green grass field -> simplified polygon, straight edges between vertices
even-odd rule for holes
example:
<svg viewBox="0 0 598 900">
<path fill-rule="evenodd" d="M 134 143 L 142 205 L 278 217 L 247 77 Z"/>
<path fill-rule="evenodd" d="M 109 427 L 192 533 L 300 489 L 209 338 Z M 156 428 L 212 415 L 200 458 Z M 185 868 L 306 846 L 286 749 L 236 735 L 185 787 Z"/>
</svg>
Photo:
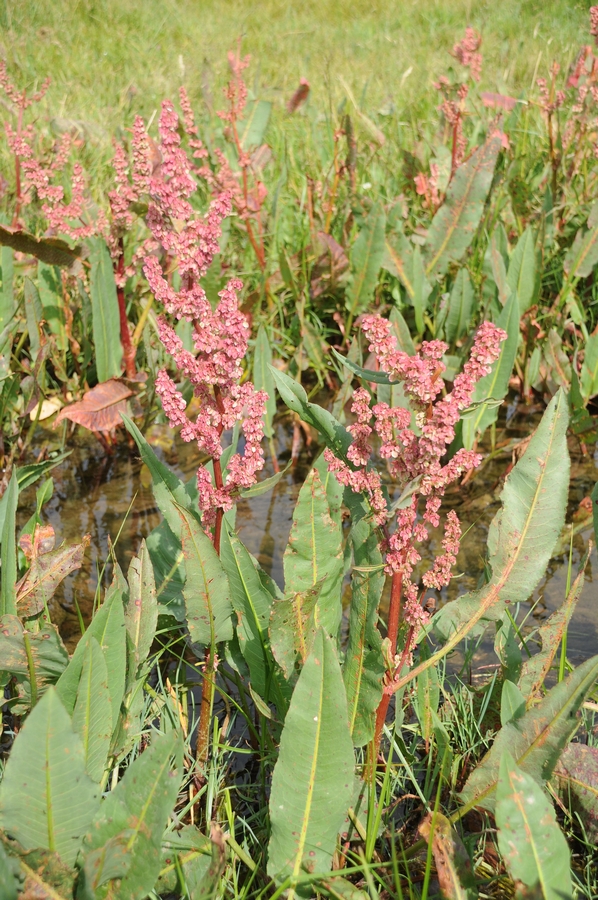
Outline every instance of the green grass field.
<svg viewBox="0 0 598 900">
<path fill-rule="evenodd" d="M 216 110 L 220 105 L 220 88 L 227 74 L 226 53 L 242 35 L 244 52 L 251 53 L 253 88 L 282 105 L 303 76 L 312 83 L 312 101 L 320 108 L 340 102 L 349 88 L 357 104 L 373 117 L 404 113 L 409 106 L 419 112 L 437 99 L 431 82 L 448 67 L 448 52 L 469 22 L 483 34 L 483 84 L 488 88 L 517 92 L 528 87 L 536 70 L 544 75 L 553 56 L 566 63 L 586 40 L 589 2 L 520 0 L 388 0 L 306 0 L 302 2 L 231 0 L 39 0 L 5 0 L 0 8 L 1 53 L 18 85 L 35 83 L 50 73 L 53 83 L 46 102 L 51 114 L 93 123 L 107 139 L 119 127 L 128 124 L 134 111 L 150 116 L 163 97 L 172 96 L 183 82 L 195 101 L 203 94 Z"/>
</svg>

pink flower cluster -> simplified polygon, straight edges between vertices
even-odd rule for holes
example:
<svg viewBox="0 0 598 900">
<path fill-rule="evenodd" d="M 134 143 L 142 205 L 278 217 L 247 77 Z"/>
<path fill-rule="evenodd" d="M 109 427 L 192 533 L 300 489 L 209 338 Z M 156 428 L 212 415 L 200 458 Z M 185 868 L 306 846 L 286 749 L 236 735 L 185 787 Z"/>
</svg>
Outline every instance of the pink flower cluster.
<svg viewBox="0 0 598 900">
<path fill-rule="evenodd" d="M 506 338 L 506 332 L 489 322 L 483 323 L 478 330 L 470 356 L 461 373 L 455 378 L 452 391 L 440 397 L 444 386 L 442 357 L 448 348 L 443 341 L 425 341 L 417 355 L 411 356 L 397 348 L 390 323 L 378 315 L 365 315 L 362 320 L 362 327 L 381 370 L 392 380 L 401 383 L 410 409 L 378 403 L 371 407 L 369 392 L 362 388 L 355 391 L 352 408 L 357 421 L 349 427 L 353 440 L 347 454 L 351 465 L 337 459 L 328 449 L 324 455 L 340 482 L 368 495 L 375 523 L 384 526 L 388 513 L 379 473 L 369 467 L 372 451 L 370 436 L 374 431 L 380 440 L 380 456 L 388 461 L 390 472 L 401 490 L 408 488 L 413 491 L 410 502 L 397 513 L 396 529 L 386 538 L 386 570 L 388 574 L 400 573 L 402 577 L 405 621 L 414 626 L 426 620 L 427 616 L 418 597 L 418 586 L 411 579 L 415 567 L 422 558 L 414 545 L 428 539 L 428 527 L 439 527 L 439 509 L 447 486 L 478 464 L 481 458 L 476 452 L 461 449 L 445 464 L 442 459 L 455 435 L 455 428 L 463 410 L 469 406 L 477 382 L 488 373 L 499 355 L 501 342 Z M 460 527 L 456 514 L 452 511 L 447 517 L 443 546 L 444 552 L 422 579 L 425 587 L 439 589 L 448 583 L 459 545 Z"/>
<path fill-rule="evenodd" d="M 478 51 L 481 45 L 481 36 L 469 25 L 466 29 L 464 38 L 458 43 L 454 45 L 452 55 L 465 67 L 469 68 L 472 76 L 475 81 L 479 81 L 481 76 L 482 56 Z"/>
<path fill-rule="evenodd" d="M 266 393 L 256 390 L 251 382 L 240 383 L 249 334 L 248 318 L 240 311 L 237 293 L 242 289 L 242 282 L 234 278 L 220 294 L 220 302 L 213 310 L 199 281 L 207 271 L 219 248 L 222 221 L 231 211 L 231 197 L 225 191 L 213 198 L 206 214 L 199 214 L 189 201 L 197 186 L 195 175 L 198 171 L 181 146 L 178 117 L 170 101 L 163 102 L 159 125 L 159 162 L 148 176 L 149 203 L 147 220 L 154 242 L 162 249 L 169 272 L 177 266 L 181 282 L 180 289 L 175 291 L 157 255 L 147 255 L 144 260 L 144 272 L 156 298 L 170 315 L 193 322 L 194 353 L 186 350 L 176 332 L 162 316 L 158 320 L 160 339 L 174 360 L 181 374 L 191 382 L 199 410 L 193 419 L 188 415 L 186 403 L 167 371 L 161 371 L 156 380 L 156 389 L 172 428 L 181 426 L 181 435 L 185 441 L 196 441 L 199 449 L 214 460 L 214 479 L 203 465 L 197 472 L 200 510 L 206 529 L 215 525 L 217 511 L 230 509 L 240 488 L 252 485 L 264 463 L 262 444 Z M 224 431 L 231 428 L 240 422 L 245 441 L 243 454 L 236 453 L 229 460 L 224 481 L 219 462 L 222 451 L 221 438 Z M 192 135 L 195 158 L 204 156 L 185 94 L 183 107 L 187 132 Z"/>
</svg>

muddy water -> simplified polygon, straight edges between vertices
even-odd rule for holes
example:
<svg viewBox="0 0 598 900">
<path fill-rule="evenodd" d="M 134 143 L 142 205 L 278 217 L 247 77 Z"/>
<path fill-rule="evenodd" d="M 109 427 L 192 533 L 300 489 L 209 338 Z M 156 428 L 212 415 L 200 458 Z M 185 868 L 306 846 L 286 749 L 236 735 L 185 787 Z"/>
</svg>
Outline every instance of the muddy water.
<svg viewBox="0 0 598 900">
<path fill-rule="evenodd" d="M 137 450 L 122 442 L 112 457 L 107 455 L 92 437 L 78 429 L 67 445 L 72 451 L 70 458 L 50 473 L 54 481 L 54 494 L 41 515 L 54 527 L 58 540 L 74 541 L 89 532 L 92 542 L 82 569 L 64 583 L 57 594 L 52 615 L 71 650 L 80 633 L 77 605 L 86 621 L 90 616 L 99 579 L 104 587 L 110 579 L 110 566 L 101 574 L 112 542 L 117 557 L 125 572 L 141 541 L 161 520 L 153 498 L 149 474 L 138 458 Z M 518 409 L 506 425 L 504 417 L 496 435 L 497 446 L 505 445 L 504 451 L 486 463 L 466 487 L 459 487 L 447 494 L 447 506 L 457 509 L 465 534 L 456 569 L 458 573 L 440 599 L 440 603 L 476 587 L 486 549 L 488 526 L 499 506 L 500 481 L 511 458 L 511 446 L 526 437 L 537 422 L 539 413 Z M 297 468 L 283 477 L 274 491 L 238 505 L 237 526 L 242 540 L 278 582 L 282 584 L 282 561 L 297 495 L 317 448 L 303 449 Z M 573 570 L 574 574 L 592 536 L 591 518 L 578 507 L 598 479 L 598 456 L 583 456 L 576 441 L 570 440 L 572 467 L 567 523 L 573 526 Z M 597 560 L 594 548 L 587 570 L 585 586 L 569 631 L 568 656 L 574 664 L 598 652 L 598 599 L 593 581 Z M 533 607 L 528 626 L 540 624 L 565 598 L 569 545 L 568 537 L 549 565 L 548 572 L 520 617 Z M 168 426 L 153 426 L 147 437 L 159 457 L 184 479 L 191 478 L 197 466 L 196 450 L 173 436 Z M 275 443 L 281 468 L 290 458 L 292 436 L 289 419 L 283 416 L 278 424 Z M 20 498 L 19 522 L 23 525 L 35 507 L 35 488 L 30 488 Z M 428 552 L 431 558 L 440 550 L 441 533 L 432 536 Z M 41 443 L 57 441 L 50 432 L 40 435 Z M 270 459 L 263 475 L 273 474 Z"/>
</svg>

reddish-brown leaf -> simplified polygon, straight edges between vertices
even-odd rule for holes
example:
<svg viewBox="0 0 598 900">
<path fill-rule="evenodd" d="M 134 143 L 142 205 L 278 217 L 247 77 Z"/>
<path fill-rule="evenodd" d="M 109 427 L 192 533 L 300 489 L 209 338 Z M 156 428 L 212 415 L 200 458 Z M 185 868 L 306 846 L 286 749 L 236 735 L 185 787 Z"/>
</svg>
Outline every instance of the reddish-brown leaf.
<svg viewBox="0 0 598 900">
<path fill-rule="evenodd" d="M 309 82 L 305 79 L 301 77 L 299 86 L 287 103 L 287 111 L 291 113 L 295 112 L 306 100 L 309 94 L 310 90 Z"/>
<path fill-rule="evenodd" d="M 65 418 L 96 432 L 108 432 L 113 430 L 122 423 L 121 413 L 126 412 L 126 399 L 132 395 L 133 391 L 119 380 L 112 379 L 99 384 L 86 393 L 81 400 L 63 408 L 55 419 L 54 428 Z"/>
<path fill-rule="evenodd" d="M 501 109 L 508 111 L 511 111 L 517 104 L 517 99 L 509 96 L 491 92 L 482 92 L 480 96 L 485 107 Z"/>
<path fill-rule="evenodd" d="M 566 805 L 570 805 L 573 811 L 578 813 L 584 825 L 589 840 L 594 841 L 598 840 L 598 748 L 578 743 L 570 743 L 561 756 L 555 771 L 555 780 L 561 799 Z"/>
<path fill-rule="evenodd" d="M 43 540 L 33 541 L 31 548 L 33 552 L 37 545 L 38 552 L 31 557 L 29 569 L 25 575 L 16 585 L 16 594 L 17 610 L 20 617 L 27 618 L 36 615 L 43 610 L 45 606 L 54 593 L 59 583 L 69 574 L 82 565 L 85 550 L 89 544 L 91 537 L 87 534 L 80 543 L 69 545 L 64 544 L 56 550 L 42 551 Z"/>
<path fill-rule="evenodd" d="M 51 525 L 43 525 L 36 524 L 33 536 L 29 534 L 22 535 L 19 540 L 19 545 L 23 551 L 28 560 L 49 552 L 54 549 L 55 543 L 55 532 Z"/>
</svg>

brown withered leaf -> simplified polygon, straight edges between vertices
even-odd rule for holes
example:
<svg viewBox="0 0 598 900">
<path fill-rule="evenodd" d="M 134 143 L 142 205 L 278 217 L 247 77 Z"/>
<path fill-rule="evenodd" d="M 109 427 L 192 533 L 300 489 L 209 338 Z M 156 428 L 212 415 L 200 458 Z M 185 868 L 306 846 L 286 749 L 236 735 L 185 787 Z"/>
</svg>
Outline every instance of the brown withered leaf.
<svg viewBox="0 0 598 900">
<path fill-rule="evenodd" d="M 24 618 L 32 617 L 40 613 L 54 593 L 59 583 L 70 573 L 81 566 L 85 551 L 92 537 L 87 533 L 79 544 L 62 544 L 58 549 L 37 553 L 31 557 L 29 569 L 23 577 L 16 585 L 16 600 L 18 614 Z M 43 541 L 38 541 L 39 550 Z M 35 545 L 35 539 L 32 543 L 32 550 Z"/>
<path fill-rule="evenodd" d="M 71 248 L 65 241 L 55 238 L 37 238 L 29 232 L 13 230 L 4 226 L 0 225 L 0 244 L 7 246 L 16 251 L 33 256 L 47 264 L 69 268 L 81 254 L 81 245 Z"/>
<path fill-rule="evenodd" d="M 517 104 L 517 99 L 509 96 L 491 92 L 482 92 L 480 96 L 484 105 L 489 108 L 503 109 L 510 112 Z"/>
<path fill-rule="evenodd" d="M 36 524 L 33 536 L 29 534 L 23 534 L 19 540 L 19 545 L 28 559 L 47 553 L 54 549 L 55 543 L 55 532 L 51 525 L 43 525 Z"/>
<path fill-rule="evenodd" d="M 97 385 L 86 393 L 81 400 L 63 408 L 59 413 L 54 423 L 54 428 L 65 418 L 77 423 L 94 432 L 109 432 L 121 425 L 121 413 L 126 411 L 126 400 L 133 395 L 133 391 L 121 381 L 116 379 L 111 379 Z"/>
<path fill-rule="evenodd" d="M 448 819 L 438 811 L 435 815 L 429 814 L 423 819 L 418 828 L 420 834 L 428 843 L 432 840 L 432 848 L 439 886 L 443 897 L 447 900 L 460 900 L 465 897 L 477 897 L 475 882 L 470 860 L 464 845 Z"/>
<path fill-rule="evenodd" d="M 250 166 L 252 170 L 256 175 L 262 172 L 264 169 L 272 159 L 272 151 L 268 144 L 264 143 L 252 152 L 250 158 Z"/>
<path fill-rule="evenodd" d="M 560 798 L 566 806 L 571 806 L 572 811 L 578 813 L 584 825 L 588 838 L 592 841 L 598 840 L 598 748 L 578 743 L 569 743 L 560 758 L 554 773 L 554 777 Z"/>
<path fill-rule="evenodd" d="M 287 112 L 291 114 L 297 110 L 306 100 L 310 91 L 310 87 L 309 83 L 305 78 L 301 78 L 299 86 L 293 94 L 287 103 Z"/>
</svg>

